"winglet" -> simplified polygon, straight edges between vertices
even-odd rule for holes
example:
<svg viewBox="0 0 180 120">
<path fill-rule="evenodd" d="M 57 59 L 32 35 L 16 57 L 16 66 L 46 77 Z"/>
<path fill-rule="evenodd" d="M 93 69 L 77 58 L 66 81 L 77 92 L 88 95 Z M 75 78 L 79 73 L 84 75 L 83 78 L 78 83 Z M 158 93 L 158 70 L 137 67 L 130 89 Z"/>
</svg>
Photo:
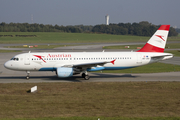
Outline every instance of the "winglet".
<svg viewBox="0 0 180 120">
<path fill-rule="evenodd" d="M 164 52 L 165 47 L 167 40 L 168 35 L 170 27 L 170 25 L 161 25 L 159 28 L 149 40 L 144 46 L 143 48 L 137 51 L 138 52 Z"/>
</svg>

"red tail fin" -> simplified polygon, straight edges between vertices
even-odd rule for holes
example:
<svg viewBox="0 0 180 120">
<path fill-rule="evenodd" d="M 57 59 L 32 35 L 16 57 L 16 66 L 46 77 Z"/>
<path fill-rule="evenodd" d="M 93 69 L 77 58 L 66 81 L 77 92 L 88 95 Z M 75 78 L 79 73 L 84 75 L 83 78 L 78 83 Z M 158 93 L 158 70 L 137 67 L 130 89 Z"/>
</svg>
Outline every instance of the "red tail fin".
<svg viewBox="0 0 180 120">
<path fill-rule="evenodd" d="M 138 52 L 164 52 L 165 47 L 166 43 L 169 30 L 170 26 L 171 25 L 161 25 L 160 27 L 149 40 L 144 46 L 143 48 L 137 51 Z"/>
</svg>

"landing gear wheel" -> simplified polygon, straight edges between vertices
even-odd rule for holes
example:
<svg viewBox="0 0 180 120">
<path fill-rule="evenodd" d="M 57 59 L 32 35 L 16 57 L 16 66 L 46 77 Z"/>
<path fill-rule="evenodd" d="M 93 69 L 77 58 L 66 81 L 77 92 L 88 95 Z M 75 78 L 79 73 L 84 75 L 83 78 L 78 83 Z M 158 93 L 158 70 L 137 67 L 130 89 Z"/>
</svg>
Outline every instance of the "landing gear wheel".
<svg viewBox="0 0 180 120">
<path fill-rule="evenodd" d="M 90 77 L 89 76 L 87 72 L 88 71 L 82 73 L 82 78 L 86 79 L 84 80 L 89 80 Z"/>
<path fill-rule="evenodd" d="M 85 76 L 85 73 L 82 73 L 82 78 L 85 78 L 86 74 Z"/>
<path fill-rule="evenodd" d="M 90 76 L 89 78 L 89 75 L 85 75 L 84 79 L 87 80 L 89 80 Z"/>
<path fill-rule="evenodd" d="M 27 74 L 26 79 L 29 80 L 30 76 L 29 78 L 30 71 L 26 71 Z"/>
<path fill-rule="evenodd" d="M 29 76 L 27 76 L 26 79 L 29 80 Z"/>
</svg>

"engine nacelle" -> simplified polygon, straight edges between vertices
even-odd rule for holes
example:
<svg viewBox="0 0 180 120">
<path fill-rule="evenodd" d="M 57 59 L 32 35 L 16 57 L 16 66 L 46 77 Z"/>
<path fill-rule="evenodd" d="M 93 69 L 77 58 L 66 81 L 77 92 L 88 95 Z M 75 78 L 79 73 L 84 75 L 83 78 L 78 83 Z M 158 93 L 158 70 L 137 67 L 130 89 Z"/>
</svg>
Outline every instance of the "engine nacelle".
<svg viewBox="0 0 180 120">
<path fill-rule="evenodd" d="M 61 67 L 57 68 L 57 76 L 60 78 L 70 77 L 73 76 L 73 68 L 64 67 Z"/>
</svg>

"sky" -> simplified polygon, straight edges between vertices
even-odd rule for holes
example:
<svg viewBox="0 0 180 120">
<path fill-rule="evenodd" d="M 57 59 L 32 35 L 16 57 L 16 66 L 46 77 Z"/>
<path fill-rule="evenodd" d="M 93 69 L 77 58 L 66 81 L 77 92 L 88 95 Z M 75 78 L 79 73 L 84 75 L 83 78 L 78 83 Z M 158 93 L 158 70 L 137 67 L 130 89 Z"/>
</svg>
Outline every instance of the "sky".
<svg viewBox="0 0 180 120">
<path fill-rule="evenodd" d="M 109 23 L 134 23 L 134 22 L 138 23 L 142 21 L 147 21 L 155 25 L 165 24 L 169 24 L 173 27 L 175 26 L 180 28 L 180 0 L 0 0 L 0 22 L 11 23 L 9 22 L 18 23 L 32 23 L 57 25 L 61 26 L 61 25 L 65 26 L 70 25 L 90 25 L 105 24 L 105 17 L 108 13 L 109 17 Z"/>
</svg>

